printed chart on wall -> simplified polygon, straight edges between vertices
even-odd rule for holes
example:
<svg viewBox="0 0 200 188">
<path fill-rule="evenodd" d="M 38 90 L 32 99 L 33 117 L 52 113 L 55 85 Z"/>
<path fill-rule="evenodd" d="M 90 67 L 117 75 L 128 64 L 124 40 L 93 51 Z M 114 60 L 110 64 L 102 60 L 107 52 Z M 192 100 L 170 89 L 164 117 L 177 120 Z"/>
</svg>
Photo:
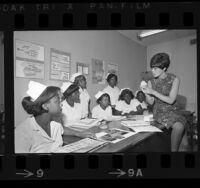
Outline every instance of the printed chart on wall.
<svg viewBox="0 0 200 188">
<path fill-rule="evenodd" d="M 51 70 L 50 73 L 50 79 L 56 80 L 60 80 L 65 81 L 69 80 L 70 76 L 71 63 L 70 62 L 70 53 L 61 51 L 53 48 L 51 48 L 50 51 Z"/>
<path fill-rule="evenodd" d="M 89 65 L 84 63 L 77 62 L 76 65 L 76 72 L 79 72 L 85 76 L 88 81 L 89 73 Z"/>
<path fill-rule="evenodd" d="M 20 40 L 15 40 L 16 47 L 15 49 L 15 53 L 16 59 L 15 57 L 16 63 L 16 77 L 31 78 L 44 79 L 44 47 L 40 45 L 31 42 Z"/>
<path fill-rule="evenodd" d="M 95 84 L 105 84 L 105 65 L 104 61 L 95 59 L 92 59 L 92 83 Z"/>
<path fill-rule="evenodd" d="M 117 64 L 109 63 L 107 65 L 107 73 L 112 73 L 118 75 L 118 70 L 119 72 L 118 68 L 118 65 Z"/>
</svg>

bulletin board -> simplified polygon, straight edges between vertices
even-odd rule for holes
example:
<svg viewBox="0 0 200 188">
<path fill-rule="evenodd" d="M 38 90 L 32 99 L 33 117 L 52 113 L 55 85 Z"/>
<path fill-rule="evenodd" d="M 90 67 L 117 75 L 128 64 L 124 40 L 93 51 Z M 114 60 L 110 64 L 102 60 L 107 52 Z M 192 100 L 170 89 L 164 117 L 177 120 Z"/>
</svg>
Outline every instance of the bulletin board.
<svg viewBox="0 0 200 188">
<path fill-rule="evenodd" d="M 50 60 L 51 64 L 50 73 L 50 79 L 56 80 L 67 81 L 70 79 L 71 65 L 71 57 L 70 53 L 62 51 L 52 48 L 50 50 Z"/>
<path fill-rule="evenodd" d="M 92 59 L 92 83 L 95 84 L 105 84 L 105 62 L 101 60 L 96 59 Z"/>
<path fill-rule="evenodd" d="M 16 77 L 29 78 L 45 79 L 44 78 L 45 67 L 44 62 L 44 46 L 40 45 L 30 42 L 16 39 L 15 42 L 15 59 L 16 67 L 15 69 L 16 73 Z"/>
</svg>

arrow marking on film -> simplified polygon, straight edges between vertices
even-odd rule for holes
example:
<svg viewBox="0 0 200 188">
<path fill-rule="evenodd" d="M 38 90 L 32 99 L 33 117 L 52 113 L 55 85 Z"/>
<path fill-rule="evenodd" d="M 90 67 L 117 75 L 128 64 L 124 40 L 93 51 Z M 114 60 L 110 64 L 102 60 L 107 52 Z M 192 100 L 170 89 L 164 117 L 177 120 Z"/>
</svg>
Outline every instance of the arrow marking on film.
<svg viewBox="0 0 200 188">
<path fill-rule="evenodd" d="M 26 170 L 24 170 L 24 173 L 16 173 L 16 175 L 23 175 L 25 179 L 26 178 L 30 176 L 35 175 L 33 173 Z"/>
<path fill-rule="evenodd" d="M 119 175 L 116 177 L 118 177 L 122 176 L 126 174 L 127 173 L 121 170 L 122 169 L 117 169 L 117 172 L 109 172 L 109 174 L 114 174 Z"/>
</svg>

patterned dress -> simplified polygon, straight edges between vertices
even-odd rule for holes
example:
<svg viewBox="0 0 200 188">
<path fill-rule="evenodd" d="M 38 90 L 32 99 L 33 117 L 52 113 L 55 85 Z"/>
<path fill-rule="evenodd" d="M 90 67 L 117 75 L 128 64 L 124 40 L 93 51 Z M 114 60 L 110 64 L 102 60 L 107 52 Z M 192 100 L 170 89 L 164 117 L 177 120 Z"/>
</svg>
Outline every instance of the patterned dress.
<svg viewBox="0 0 200 188">
<path fill-rule="evenodd" d="M 164 126 L 168 129 L 175 123 L 178 122 L 182 123 L 185 127 L 186 123 L 186 119 L 183 116 L 179 114 L 176 108 L 177 108 L 175 103 L 171 104 L 169 104 L 161 100 L 156 97 L 154 97 L 154 101 L 153 112 L 154 118 L 156 121 Z M 173 82 L 176 77 L 175 75 L 168 73 L 167 72 L 167 76 L 163 79 L 152 79 L 151 82 L 153 91 L 154 90 L 166 96 L 169 96 Z"/>
</svg>

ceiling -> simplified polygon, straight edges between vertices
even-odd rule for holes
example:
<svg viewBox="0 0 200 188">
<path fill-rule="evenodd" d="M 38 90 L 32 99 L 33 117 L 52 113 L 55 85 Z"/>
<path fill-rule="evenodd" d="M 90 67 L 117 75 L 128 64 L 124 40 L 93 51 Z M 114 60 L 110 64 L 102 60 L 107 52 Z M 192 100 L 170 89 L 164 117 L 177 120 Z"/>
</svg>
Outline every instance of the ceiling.
<svg viewBox="0 0 200 188">
<path fill-rule="evenodd" d="M 141 40 L 140 41 L 137 37 L 137 34 L 141 32 L 146 30 L 119 30 L 117 31 L 126 37 L 144 46 L 148 46 L 159 43 L 167 42 L 172 40 L 176 40 L 176 39 L 185 37 L 193 35 L 196 35 L 196 30 L 168 30 L 164 32 L 156 34 L 146 37 Z"/>
</svg>

